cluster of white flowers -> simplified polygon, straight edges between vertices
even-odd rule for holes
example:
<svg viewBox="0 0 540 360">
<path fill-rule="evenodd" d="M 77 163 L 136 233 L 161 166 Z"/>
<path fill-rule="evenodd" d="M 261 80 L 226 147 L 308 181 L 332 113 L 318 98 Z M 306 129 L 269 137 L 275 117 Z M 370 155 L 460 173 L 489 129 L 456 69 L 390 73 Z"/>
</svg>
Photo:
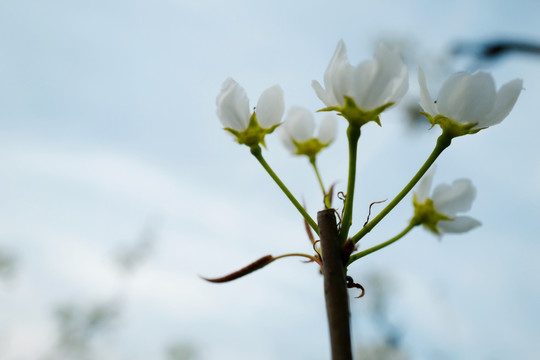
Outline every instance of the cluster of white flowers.
<svg viewBox="0 0 540 360">
<path fill-rule="evenodd" d="M 327 106 L 319 111 L 335 111 L 349 122 L 350 126 L 360 127 L 370 121 L 380 122 L 379 115 L 386 109 L 398 103 L 408 90 L 408 71 L 399 54 L 380 44 L 373 59 L 352 66 L 347 57 L 345 44 L 340 41 L 324 75 L 324 87 L 317 81 L 312 81 L 312 86 L 320 100 Z M 238 142 L 253 147 L 264 143 L 264 137 L 279 127 L 278 133 L 285 147 L 293 154 L 306 155 L 313 161 L 319 152 L 333 142 L 336 136 L 336 119 L 332 115 L 323 119 L 318 134 L 314 136 L 315 124 L 313 113 L 306 109 L 297 107 L 290 108 L 283 125 L 281 121 L 284 111 L 283 92 L 277 84 L 263 92 L 254 111 L 250 113 L 249 102 L 244 89 L 230 77 L 224 83 L 221 91 L 217 98 L 217 114 L 226 130 L 233 134 Z M 420 102 L 424 114 L 432 125 L 438 125 L 450 138 L 474 133 L 499 123 L 510 113 L 523 87 L 521 78 L 505 83 L 497 92 L 493 77 L 488 73 L 480 71 L 473 73 L 459 72 L 452 75 L 444 82 L 436 100 L 430 96 L 423 71 L 419 68 Z M 415 220 L 437 234 L 467 231 L 480 225 L 476 219 L 455 214 L 469 210 L 475 195 L 475 190 L 470 181 L 465 179 L 457 180 L 451 185 L 438 185 L 430 198 L 429 193 L 433 172 L 424 177 L 414 196 Z"/>
</svg>

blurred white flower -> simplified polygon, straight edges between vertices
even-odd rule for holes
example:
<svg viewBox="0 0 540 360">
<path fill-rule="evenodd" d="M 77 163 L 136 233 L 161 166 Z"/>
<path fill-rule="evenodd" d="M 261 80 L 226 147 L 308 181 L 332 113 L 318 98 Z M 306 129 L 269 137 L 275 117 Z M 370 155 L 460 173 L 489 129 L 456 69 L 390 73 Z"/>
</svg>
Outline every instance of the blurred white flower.
<svg viewBox="0 0 540 360">
<path fill-rule="evenodd" d="M 249 102 L 245 90 L 236 81 L 231 78 L 227 78 L 223 83 L 221 91 L 216 98 L 217 112 L 217 116 L 227 131 L 236 136 L 238 142 L 250 146 L 262 143 L 264 146 L 264 136 L 272 131 L 280 124 L 284 111 L 284 100 L 282 90 L 277 84 L 267 89 L 261 94 L 256 107 L 252 114 L 250 111 Z"/>
<path fill-rule="evenodd" d="M 304 108 L 298 107 L 293 107 L 288 111 L 283 124 L 277 131 L 280 138 L 285 147 L 293 154 L 304 155 L 314 159 L 318 152 L 330 144 L 335 139 L 337 131 L 337 126 L 336 117 L 329 115 L 324 117 L 319 128 L 318 136 L 314 136 L 315 122 L 312 112 Z"/>
<path fill-rule="evenodd" d="M 479 221 L 471 217 L 465 216 L 458 216 L 455 214 L 469 211 L 476 194 L 476 190 L 469 179 L 459 179 L 453 182 L 452 185 L 445 184 L 441 184 L 436 187 L 431 195 L 429 194 L 435 169 L 433 167 L 424 177 L 421 181 L 416 190 L 413 197 L 413 202 L 415 210 L 415 217 L 412 219 L 423 225 L 433 232 L 439 235 L 443 233 L 459 233 L 466 232 L 481 225 Z"/>
<path fill-rule="evenodd" d="M 457 136 L 476 132 L 480 130 L 499 123 L 510 113 L 523 87 L 522 79 L 515 79 L 505 84 L 497 92 L 493 77 L 489 73 L 478 71 L 472 74 L 464 72 L 458 72 L 451 75 L 443 84 L 436 100 L 432 99 L 426 85 L 425 76 L 422 69 L 418 69 L 418 77 L 421 93 L 421 99 L 420 104 L 429 120 L 433 124 L 440 124 L 443 129 L 449 126 L 466 126 L 463 133 L 457 133 Z"/>
<path fill-rule="evenodd" d="M 397 52 L 391 51 L 380 43 L 373 59 L 360 63 L 355 67 L 350 64 L 346 54 L 345 42 L 340 41 L 324 75 L 324 89 L 318 81 L 313 80 L 312 85 L 317 95 L 327 106 L 326 110 L 333 110 L 340 111 L 347 120 L 363 124 L 371 120 L 377 121 L 380 113 L 386 108 L 399 102 L 408 89 L 408 69 Z M 346 109 L 353 104 L 358 113 L 353 112 L 352 109 Z M 354 119 L 360 115 L 364 119 Z"/>
</svg>

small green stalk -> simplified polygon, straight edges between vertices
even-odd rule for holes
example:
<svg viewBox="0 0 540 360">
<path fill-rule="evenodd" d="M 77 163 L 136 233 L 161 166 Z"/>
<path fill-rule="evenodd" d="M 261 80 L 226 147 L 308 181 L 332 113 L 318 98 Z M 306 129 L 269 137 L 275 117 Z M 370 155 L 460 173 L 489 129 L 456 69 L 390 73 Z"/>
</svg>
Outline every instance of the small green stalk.
<svg viewBox="0 0 540 360">
<path fill-rule="evenodd" d="M 349 122 L 347 133 L 349 144 L 349 169 L 347 190 L 344 207 L 344 214 L 341 223 L 341 228 L 339 234 L 339 238 L 341 245 L 346 242 L 349 230 L 352 224 L 352 218 L 354 194 L 356 173 L 357 151 L 357 147 L 361 132 L 359 126 Z"/>
<path fill-rule="evenodd" d="M 412 189 L 432 165 L 441 153 L 451 144 L 452 136 L 444 132 L 443 132 L 437 140 L 436 146 L 426 161 L 410 181 L 394 199 L 373 219 L 367 224 L 356 234 L 351 239 L 356 243 L 376 226 Z M 348 193 L 347 198 L 348 200 Z"/>
<path fill-rule="evenodd" d="M 259 145 L 255 145 L 250 147 L 251 153 L 259 162 L 267 172 L 289 199 L 304 218 L 310 225 L 317 235 L 319 234 L 319 230 L 317 224 L 300 204 L 288 189 L 263 158 L 261 149 Z"/>
<path fill-rule="evenodd" d="M 411 221 L 409 225 L 401 232 L 392 238 L 378 245 L 352 255 L 350 257 L 347 265 L 351 264 L 355 261 L 363 257 L 381 249 L 395 242 L 401 238 L 405 235 L 416 226 L 420 224 L 416 221 Z"/>
<path fill-rule="evenodd" d="M 317 166 L 315 157 L 310 157 L 310 162 L 315 172 L 320 186 L 324 197 L 324 200 L 325 208 L 328 209 L 331 207 L 331 200 L 326 192 L 324 185 Z"/>
</svg>

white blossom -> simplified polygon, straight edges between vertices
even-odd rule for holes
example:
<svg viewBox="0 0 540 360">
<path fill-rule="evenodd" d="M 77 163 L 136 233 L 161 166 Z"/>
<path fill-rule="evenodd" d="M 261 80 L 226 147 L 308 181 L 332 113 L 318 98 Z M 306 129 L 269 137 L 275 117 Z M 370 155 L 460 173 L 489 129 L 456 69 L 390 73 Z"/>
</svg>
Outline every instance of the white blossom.
<svg viewBox="0 0 540 360">
<path fill-rule="evenodd" d="M 224 82 L 221 90 L 216 99 L 217 111 L 217 115 L 224 127 L 239 131 L 243 131 L 247 129 L 251 115 L 248 98 L 244 89 L 233 78 L 227 78 Z M 278 85 L 274 85 L 263 92 L 259 98 L 255 112 L 259 125 L 263 128 L 270 128 L 280 123 L 284 112 L 284 104 L 282 88 Z"/>
<path fill-rule="evenodd" d="M 305 155 L 309 155 L 313 153 L 317 153 L 323 148 L 329 145 L 335 139 L 337 131 L 337 122 L 334 116 L 328 115 L 323 118 L 319 128 L 318 135 L 314 136 L 315 126 L 315 121 L 312 112 L 304 108 L 298 107 L 293 107 L 288 111 L 283 124 L 277 131 L 280 138 L 285 147 L 293 154 Z"/>
<path fill-rule="evenodd" d="M 445 81 L 441 88 L 437 100 L 432 99 L 427 87 L 424 72 L 419 68 L 418 77 L 421 93 L 421 99 L 420 104 L 424 111 L 433 118 L 441 115 L 462 125 L 474 125 L 470 129 L 475 130 L 482 129 L 500 123 L 511 111 L 523 87 L 522 79 L 515 79 L 505 84 L 497 92 L 493 77 L 488 72 L 478 71 L 472 74 L 461 72 L 454 73 Z"/>
<path fill-rule="evenodd" d="M 227 131 L 233 134 L 239 143 L 251 146 L 259 144 L 264 144 L 264 136 L 272 132 L 280 124 L 284 111 L 284 99 L 282 90 L 277 84 L 265 90 L 261 95 L 256 106 L 255 110 L 251 113 L 248 99 L 245 90 L 236 81 L 231 78 L 227 78 L 224 82 L 221 90 L 216 99 L 217 111 L 217 116 Z"/>
<path fill-rule="evenodd" d="M 474 199 L 476 195 L 476 190 L 469 179 L 459 179 L 450 184 L 441 184 L 436 187 L 430 195 L 431 184 L 435 169 L 431 169 L 423 178 L 415 191 L 413 202 L 415 206 L 415 215 L 423 225 L 432 231 L 438 234 L 447 233 L 461 233 L 466 232 L 481 225 L 479 221 L 471 217 L 456 214 L 466 212 L 470 210 Z"/>
<path fill-rule="evenodd" d="M 352 98 L 358 108 L 365 112 L 371 111 L 385 105 L 398 103 L 408 89 L 408 71 L 399 54 L 386 48 L 383 44 L 379 45 L 373 59 L 360 63 L 356 67 L 351 65 L 347 57 L 344 41 L 340 41 L 324 75 L 324 89 L 318 81 L 313 80 L 312 85 L 318 97 L 329 107 L 343 107 L 345 103 L 345 96 Z"/>
</svg>

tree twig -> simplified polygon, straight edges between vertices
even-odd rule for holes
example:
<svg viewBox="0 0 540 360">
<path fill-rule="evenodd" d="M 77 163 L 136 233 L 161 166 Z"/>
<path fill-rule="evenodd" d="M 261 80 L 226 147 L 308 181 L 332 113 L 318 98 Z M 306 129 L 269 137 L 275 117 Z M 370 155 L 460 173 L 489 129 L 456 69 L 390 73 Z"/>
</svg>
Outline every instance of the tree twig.
<svg viewBox="0 0 540 360">
<path fill-rule="evenodd" d="M 352 355 L 350 329 L 350 317 L 348 295 L 346 286 L 345 271 L 345 266 L 342 259 L 342 251 L 339 239 L 335 214 L 334 209 L 329 209 L 318 212 L 317 218 L 320 234 L 323 263 L 324 290 L 330 335 L 332 360 L 352 360 Z"/>
</svg>

